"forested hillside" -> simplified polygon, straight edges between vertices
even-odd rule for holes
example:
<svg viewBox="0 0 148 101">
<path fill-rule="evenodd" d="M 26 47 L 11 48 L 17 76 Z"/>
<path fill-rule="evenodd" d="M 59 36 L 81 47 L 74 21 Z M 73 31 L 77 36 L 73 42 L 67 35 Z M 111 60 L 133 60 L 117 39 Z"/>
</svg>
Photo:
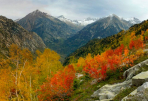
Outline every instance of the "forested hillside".
<svg viewBox="0 0 148 101">
<path fill-rule="evenodd" d="M 116 34 L 122 30 L 126 30 L 132 26 L 134 24 L 130 22 L 123 19 L 122 19 L 116 15 L 114 14 L 103 18 L 101 18 L 93 23 L 92 23 L 88 25 L 78 32 L 72 37 L 71 37 L 64 41 L 64 43 L 60 49 L 60 50 L 62 54 L 66 53 L 68 55 L 86 44 L 91 40 L 96 39 L 100 39 L 105 38 L 109 36 L 111 36 L 115 34 Z"/>
<path fill-rule="evenodd" d="M 118 47 L 122 43 L 126 44 L 130 37 L 129 36 L 131 32 L 135 32 L 136 36 L 137 35 L 141 34 L 141 31 L 146 31 L 148 28 L 148 21 L 146 20 L 139 24 L 136 24 L 129 28 L 129 30 L 125 31 L 123 30 L 117 34 L 111 36 L 103 39 L 95 39 L 90 41 L 84 46 L 78 49 L 67 57 L 65 60 L 64 64 L 67 64 L 71 62 L 69 61 L 76 61 L 72 59 L 78 59 L 80 57 L 84 57 L 89 53 L 93 54 L 91 55 L 93 56 L 101 53 L 105 51 L 106 50 L 110 49 L 114 49 Z"/>
<path fill-rule="evenodd" d="M 144 21 L 144 22 L 138 25 L 134 25 L 127 31 L 122 31 L 115 35 L 99 40 L 95 40 L 91 41 L 85 46 L 91 46 L 92 50 L 85 50 L 77 55 L 75 51 L 76 56 L 72 56 L 72 58 L 70 58 L 70 62 L 68 61 L 66 66 L 62 66 L 59 60 L 60 56 L 55 52 L 49 49 L 45 49 L 44 52 L 36 51 L 36 56 L 35 58 L 28 49 L 19 47 L 15 44 L 11 44 L 8 48 L 8 56 L 4 58 L 2 56 L 0 59 L 0 77 L 1 75 L 0 82 L 1 82 L 0 87 L 0 100 L 5 101 L 11 100 L 36 101 L 46 101 L 69 100 L 73 100 L 82 101 L 90 99 L 90 96 L 96 88 L 96 86 L 93 86 L 92 82 L 90 86 L 90 81 L 96 79 L 96 83 L 102 85 L 108 82 L 112 82 L 113 83 L 123 79 L 122 72 L 135 64 L 135 61 L 141 61 L 147 58 L 144 50 L 147 48 L 146 46 L 148 39 L 148 32 L 147 27 L 148 21 Z M 80 50 L 86 48 L 82 47 Z M 95 47 L 98 46 L 98 48 Z"/>
</svg>

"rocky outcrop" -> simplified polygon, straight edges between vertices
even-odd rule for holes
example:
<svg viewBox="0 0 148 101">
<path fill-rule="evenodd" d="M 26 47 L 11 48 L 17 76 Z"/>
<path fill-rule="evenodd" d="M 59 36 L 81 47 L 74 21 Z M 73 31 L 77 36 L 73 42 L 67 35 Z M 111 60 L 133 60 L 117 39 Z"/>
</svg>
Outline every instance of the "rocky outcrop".
<svg viewBox="0 0 148 101">
<path fill-rule="evenodd" d="M 146 72 L 141 72 L 141 73 L 137 75 L 132 78 L 132 85 L 135 86 L 139 86 L 143 84 L 144 82 L 148 82 L 148 71 Z"/>
<path fill-rule="evenodd" d="M 132 67 L 125 71 L 123 75 L 126 80 L 124 82 L 111 85 L 108 85 L 108 84 L 102 87 L 93 93 L 91 96 L 93 98 L 99 99 L 99 101 L 103 101 L 107 100 L 109 101 L 111 100 L 118 94 L 123 90 L 129 88 L 133 85 L 135 86 L 139 86 L 142 85 L 142 84 L 144 85 L 140 87 L 136 90 L 131 93 L 134 97 L 134 94 L 137 98 L 139 95 L 138 95 L 141 90 L 140 89 L 146 88 L 148 84 L 148 70 L 147 72 L 142 72 L 142 68 L 143 66 L 147 66 L 148 64 L 148 59 L 144 61 Z M 148 94 L 148 87 L 145 91 L 144 89 L 143 95 L 141 97 L 145 99 L 144 94 L 146 94 L 146 91 Z M 142 83 L 147 82 L 146 84 L 144 84 Z M 143 100 L 139 100 L 137 101 L 141 101 Z M 147 101 L 146 99 L 145 101 Z"/>
<path fill-rule="evenodd" d="M 148 101 L 148 82 L 146 82 L 141 86 L 139 87 L 127 96 L 122 99 L 122 101 Z"/>
<path fill-rule="evenodd" d="M 98 98 L 100 100 L 112 100 L 116 95 L 120 93 L 120 91 L 124 89 L 129 88 L 132 82 L 131 80 L 127 80 L 129 81 L 124 81 L 124 82 L 111 85 L 108 85 L 108 84 L 102 87 L 96 91 L 90 96 L 93 98 Z"/>
<path fill-rule="evenodd" d="M 123 77 L 127 79 L 126 80 L 132 79 L 132 77 L 139 73 L 140 71 L 141 73 L 141 67 L 146 66 L 148 65 L 148 59 L 144 61 L 139 63 L 139 64 L 136 65 L 130 68 L 123 73 Z"/>
</svg>

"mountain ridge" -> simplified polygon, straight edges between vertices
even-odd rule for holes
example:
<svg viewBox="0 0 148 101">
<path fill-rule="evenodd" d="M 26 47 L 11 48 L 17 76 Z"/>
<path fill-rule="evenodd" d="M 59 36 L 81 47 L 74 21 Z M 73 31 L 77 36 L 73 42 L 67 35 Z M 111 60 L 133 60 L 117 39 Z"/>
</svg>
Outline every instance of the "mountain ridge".
<svg viewBox="0 0 148 101">
<path fill-rule="evenodd" d="M 47 47 L 52 48 L 50 49 L 56 50 L 56 49 L 60 43 L 64 42 L 62 41 L 74 35 L 79 29 L 76 28 L 68 25 L 64 22 L 63 22 L 56 18 L 52 16 L 38 10 L 37 10 L 35 11 L 34 11 L 28 14 L 23 18 L 18 21 L 17 23 L 18 23 L 24 28 L 29 31 L 36 32 L 43 40 Z"/>
<path fill-rule="evenodd" d="M 121 31 L 117 34 L 101 39 L 95 39 L 91 40 L 85 45 L 76 50 L 68 56 L 66 58 L 64 62 L 64 65 L 68 64 L 68 62 L 69 64 L 71 60 L 72 62 L 74 58 L 78 59 L 80 57 L 84 57 L 89 53 L 90 53 L 93 55 L 91 56 L 99 54 L 105 50 L 105 48 L 109 48 L 113 49 L 119 46 L 119 42 L 121 38 L 122 40 L 122 37 L 128 35 L 128 33 L 135 32 L 135 35 L 137 35 L 141 34 L 141 31 L 146 31 L 148 29 L 147 24 L 148 26 L 148 20 L 146 20 L 144 21 L 139 24 L 132 25 L 129 29 L 125 31 L 123 30 Z"/>
<path fill-rule="evenodd" d="M 114 14 L 110 14 L 109 16 L 98 18 L 87 17 L 86 19 L 80 20 L 73 20 L 69 19 L 62 15 L 58 16 L 57 18 L 62 21 L 66 22 L 70 22 L 77 25 L 85 26 L 94 22 L 100 19 L 102 19 L 108 17 L 117 16 Z M 137 18 L 134 17 L 128 18 L 119 17 L 120 19 L 125 20 L 131 23 L 136 24 L 140 23 L 141 21 Z"/>
<path fill-rule="evenodd" d="M 2 53 L 6 53 L 5 50 L 7 50 L 12 43 L 16 44 L 17 45 L 21 48 L 27 48 L 31 51 L 34 52 L 38 49 L 39 50 L 45 50 L 43 49 L 47 47 L 46 46 L 42 40 L 37 34 L 33 32 L 29 32 L 23 28 L 23 27 L 16 23 L 14 21 L 3 16 L 0 16 L 0 40 L 1 38 L 0 43 L 0 50 Z"/>
<path fill-rule="evenodd" d="M 90 24 L 86 26 L 80 31 L 72 37 L 69 38 L 65 41 L 63 47 L 66 49 L 61 49 L 65 51 L 64 52 L 68 50 L 69 50 L 69 52 L 65 52 L 68 53 L 73 52 L 77 49 L 83 46 L 88 42 L 93 39 L 98 38 L 100 39 L 103 38 L 113 35 L 121 31 L 122 30 L 126 30 L 133 25 L 133 24 L 128 21 L 127 21 L 123 19 L 122 19 L 116 15 L 115 14 L 107 17 L 105 17 L 100 19 L 95 22 Z"/>
</svg>

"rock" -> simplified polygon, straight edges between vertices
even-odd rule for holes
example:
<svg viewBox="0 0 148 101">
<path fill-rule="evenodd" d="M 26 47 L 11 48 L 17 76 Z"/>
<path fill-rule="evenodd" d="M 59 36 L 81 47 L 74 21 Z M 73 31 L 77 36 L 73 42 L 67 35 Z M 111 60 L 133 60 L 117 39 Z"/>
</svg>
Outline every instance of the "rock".
<svg viewBox="0 0 148 101">
<path fill-rule="evenodd" d="M 127 79 L 126 80 L 132 79 L 132 77 L 139 73 L 140 72 L 141 72 L 140 68 L 144 66 L 148 66 L 148 59 L 144 61 L 139 63 L 139 64 L 136 65 L 130 68 L 123 73 L 123 77 Z"/>
<path fill-rule="evenodd" d="M 148 89 L 148 82 L 145 83 L 141 86 L 137 88 L 137 92 L 141 92 L 145 90 L 147 87 Z"/>
<path fill-rule="evenodd" d="M 126 80 L 132 79 L 131 78 L 135 75 L 136 75 L 136 73 L 140 71 L 140 65 L 138 64 L 134 66 L 127 70 L 123 73 L 123 77 L 127 79 Z"/>
<path fill-rule="evenodd" d="M 124 81 L 124 82 L 111 85 L 107 85 L 109 84 L 105 85 L 96 91 L 91 95 L 91 97 L 96 98 L 97 98 L 102 101 L 105 100 L 109 100 L 109 101 L 113 99 L 119 92 L 120 94 L 121 89 L 123 89 L 124 87 L 124 89 L 129 87 L 130 84 L 131 86 L 132 80 L 127 80 L 129 81 Z"/>
<path fill-rule="evenodd" d="M 139 86 L 143 84 L 143 83 L 148 81 L 148 71 L 146 72 L 141 72 L 141 73 L 137 75 L 132 78 L 132 85 L 135 86 Z"/>
<path fill-rule="evenodd" d="M 130 101 L 128 100 L 133 101 L 148 101 L 148 82 L 145 83 L 141 86 L 139 87 L 127 96 L 122 99 L 121 101 Z"/>
<path fill-rule="evenodd" d="M 125 90 L 124 86 L 123 88 L 122 86 L 120 90 L 121 91 Z"/>
<path fill-rule="evenodd" d="M 110 92 L 108 92 L 107 98 L 110 99 L 112 99 L 114 97 L 114 93 Z"/>
</svg>

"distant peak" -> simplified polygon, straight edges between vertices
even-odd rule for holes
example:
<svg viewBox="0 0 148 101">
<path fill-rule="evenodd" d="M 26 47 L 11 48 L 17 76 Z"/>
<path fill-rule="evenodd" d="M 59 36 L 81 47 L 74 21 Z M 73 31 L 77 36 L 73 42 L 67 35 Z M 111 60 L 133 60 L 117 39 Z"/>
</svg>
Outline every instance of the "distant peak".
<svg viewBox="0 0 148 101">
<path fill-rule="evenodd" d="M 62 15 L 61 15 L 56 18 L 66 18 Z"/>
<path fill-rule="evenodd" d="M 126 20 L 134 24 L 137 24 L 142 22 L 137 18 L 135 17 L 130 17 L 132 18 L 127 18 Z"/>
<path fill-rule="evenodd" d="M 89 17 L 84 20 L 98 20 L 100 18 L 93 18 Z"/>
<path fill-rule="evenodd" d="M 44 13 L 42 12 L 41 11 L 37 9 L 38 10 L 36 10 L 31 13 Z"/>
<path fill-rule="evenodd" d="M 114 14 L 111 14 L 107 17 L 115 17 L 119 18 L 120 17 Z"/>
<path fill-rule="evenodd" d="M 39 12 L 38 8 L 37 10 L 34 11 Z"/>
<path fill-rule="evenodd" d="M 29 15 L 34 16 L 51 16 L 49 15 L 48 14 L 37 9 L 38 10 L 32 11 L 34 12 L 29 13 Z"/>
</svg>

